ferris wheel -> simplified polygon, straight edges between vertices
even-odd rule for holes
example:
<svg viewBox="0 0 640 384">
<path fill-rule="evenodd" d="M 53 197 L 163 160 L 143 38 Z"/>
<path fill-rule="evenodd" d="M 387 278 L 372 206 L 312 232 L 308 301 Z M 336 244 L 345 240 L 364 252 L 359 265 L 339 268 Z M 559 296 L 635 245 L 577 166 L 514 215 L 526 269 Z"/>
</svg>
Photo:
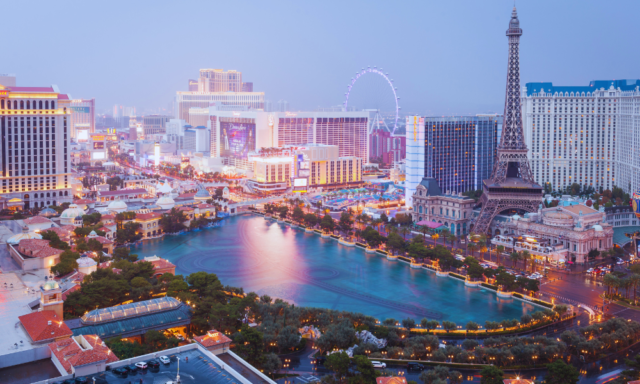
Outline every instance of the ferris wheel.
<svg viewBox="0 0 640 384">
<path fill-rule="evenodd" d="M 375 116 L 370 120 L 369 132 L 378 129 L 384 129 L 392 133 L 398 129 L 399 113 L 400 109 L 399 102 L 400 99 L 397 95 L 397 89 L 394 84 L 388 73 L 384 73 L 382 68 L 373 67 L 363 68 L 357 72 L 348 85 L 343 106 L 346 111 L 350 107 L 355 107 L 359 109 L 371 111 Z M 359 87 L 354 87 L 357 81 Z"/>
</svg>

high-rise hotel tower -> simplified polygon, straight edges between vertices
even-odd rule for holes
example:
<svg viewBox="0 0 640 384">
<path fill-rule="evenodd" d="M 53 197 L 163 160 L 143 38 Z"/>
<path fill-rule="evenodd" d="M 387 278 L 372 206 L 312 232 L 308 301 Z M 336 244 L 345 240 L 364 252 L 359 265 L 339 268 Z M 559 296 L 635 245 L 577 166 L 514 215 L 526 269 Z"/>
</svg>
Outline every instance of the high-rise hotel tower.
<svg viewBox="0 0 640 384">
<path fill-rule="evenodd" d="M 0 134 L 1 138 L 0 151 L 0 208 L 21 209 L 61 204 L 72 200 L 70 184 L 71 175 L 69 151 L 71 113 L 68 95 L 60 93 L 56 86 L 46 87 L 30 87 L 4 86 L 0 84 Z"/>
</svg>

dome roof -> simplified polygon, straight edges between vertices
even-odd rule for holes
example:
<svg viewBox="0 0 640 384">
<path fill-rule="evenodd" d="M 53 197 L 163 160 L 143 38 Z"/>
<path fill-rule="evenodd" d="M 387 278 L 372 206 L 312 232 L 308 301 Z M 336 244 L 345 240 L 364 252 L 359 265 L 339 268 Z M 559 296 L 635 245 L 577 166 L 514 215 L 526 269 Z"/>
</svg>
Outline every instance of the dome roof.
<svg viewBox="0 0 640 384">
<path fill-rule="evenodd" d="M 517 214 L 513 215 L 512 218 L 513 220 L 517 220 L 522 219 L 520 218 L 522 217 Z"/>
<path fill-rule="evenodd" d="M 57 282 L 52 280 L 50 280 L 46 282 L 43 287 L 43 290 L 47 291 L 52 289 L 56 289 L 60 287 L 59 286 Z"/>
<path fill-rule="evenodd" d="M 93 259 L 84 255 L 82 256 L 76 260 L 78 265 L 78 267 L 82 268 L 91 267 L 97 265 L 96 261 Z"/>
<path fill-rule="evenodd" d="M 22 240 L 29 239 L 42 239 L 42 236 L 40 234 L 33 232 L 28 232 L 28 226 L 26 232 L 23 227 L 23 232 L 19 234 L 17 234 L 7 239 L 6 242 L 7 244 L 16 245 Z"/>
<path fill-rule="evenodd" d="M 197 198 L 207 198 L 207 199 L 211 197 L 211 195 L 207 189 L 203 187 L 197 191 L 197 192 L 195 196 Z"/>
<path fill-rule="evenodd" d="M 109 204 L 107 208 L 109 210 L 126 210 L 128 207 L 126 203 L 120 200 L 115 200 L 110 203 Z"/>
<path fill-rule="evenodd" d="M 163 209 L 169 209 L 175 206 L 175 201 L 169 196 L 167 195 L 160 197 L 155 204 Z"/>
<path fill-rule="evenodd" d="M 70 204 L 68 208 L 61 213 L 60 218 L 65 219 L 73 219 L 79 216 L 81 216 L 85 214 L 84 210 L 80 208 L 75 204 Z"/>
<path fill-rule="evenodd" d="M 98 236 L 96 232 L 93 229 L 88 236 L 89 237 L 96 237 Z"/>
<path fill-rule="evenodd" d="M 54 209 L 50 208 L 44 208 L 46 209 L 41 210 L 39 214 L 39 216 L 50 217 L 56 216 L 58 214 Z"/>
<path fill-rule="evenodd" d="M 600 225 L 597 224 L 593 226 L 593 229 L 598 232 L 599 232 L 603 231 L 603 227 Z"/>
<path fill-rule="evenodd" d="M 159 187 L 157 191 L 160 193 L 167 194 L 171 193 L 173 189 L 169 184 L 170 183 L 166 182 Z"/>
</svg>

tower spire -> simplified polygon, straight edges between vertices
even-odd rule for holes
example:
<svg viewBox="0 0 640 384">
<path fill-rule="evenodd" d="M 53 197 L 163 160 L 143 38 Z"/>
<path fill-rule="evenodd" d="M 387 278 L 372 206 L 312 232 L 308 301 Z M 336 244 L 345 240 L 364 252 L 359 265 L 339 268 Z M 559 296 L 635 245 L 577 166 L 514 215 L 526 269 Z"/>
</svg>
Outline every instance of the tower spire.
<svg viewBox="0 0 640 384">
<path fill-rule="evenodd" d="M 502 133 L 497 150 L 497 154 L 491 178 L 483 181 L 482 209 L 474 226 L 474 233 L 485 233 L 494 217 L 499 213 L 506 210 L 513 209 L 522 211 L 535 212 L 540 204 L 542 195 L 542 187 L 534 181 L 527 154 L 528 150 L 525 143 L 522 120 L 520 87 L 519 50 L 519 41 L 522 31 L 520 27 L 515 4 L 506 34 L 509 48 L 507 79 Z"/>
</svg>

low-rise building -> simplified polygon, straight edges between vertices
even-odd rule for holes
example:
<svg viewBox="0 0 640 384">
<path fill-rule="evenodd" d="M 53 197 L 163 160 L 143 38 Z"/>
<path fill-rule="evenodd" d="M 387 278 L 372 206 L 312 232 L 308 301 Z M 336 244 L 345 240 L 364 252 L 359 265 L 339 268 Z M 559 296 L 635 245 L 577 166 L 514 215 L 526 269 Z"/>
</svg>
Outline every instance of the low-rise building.
<svg viewBox="0 0 640 384">
<path fill-rule="evenodd" d="M 138 263 L 143 261 L 151 263 L 154 267 L 153 276 L 160 276 L 166 273 L 171 273 L 169 274 L 175 275 L 175 270 L 176 266 L 172 263 L 167 260 L 154 255 L 155 256 L 144 257 L 144 259 L 138 260 L 135 262 Z"/>
<path fill-rule="evenodd" d="M 413 205 L 412 218 L 414 222 L 427 221 L 442 224 L 453 234 L 458 236 L 467 234 L 470 230 L 470 222 L 473 216 L 473 208 L 475 204 L 474 200 L 466 197 L 459 193 L 443 193 L 440 188 L 436 179 L 432 178 L 423 178 L 421 182 L 417 185 L 416 190 L 413 196 Z"/>
<path fill-rule="evenodd" d="M 605 213 L 580 204 L 542 209 L 540 206 L 537 213 L 527 213 L 522 217 L 515 215 L 505 221 L 499 222 L 496 227 L 496 237 L 492 239 L 492 244 L 529 251 L 538 262 L 562 263 L 567 262 L 584 263 L 590 250 L 604 251 L 613 247 L 613 227 L 605 222 Z"/>
<path fill-rule="evenodd" d="M 8 250 L 13 259 L 19 264 L 22 270 L 32 270 L 49 268 L 60 262 L 60 255 L 63 251 L 49 246 L 49 240 L 32 238 L 30 239 L 21 239 L 17 245 L 7 243 Z"/>
<path fill-rule="evenodd" d="M 232 340 L 228 337 L 222 333 L 215 330 L 208 330 L 206 335 L 198 336 L 194 336 L 194 340 L 201 346 L 215 355 L 228 352 Z"/>
<path fill-rule="evenodd" d="M 74 374 L 78 377 L 105 371 L 107 364 L 119 361 L 117 357 L 106 345 L 101 338 L 95 335 L 80 335 L 49 343 L 48 345 L 51 351 L 51 358 L 55 365 L 60 365 L 68 374 Z"/>
<path fill-rule="evenodd" d="M 68 338 L 73 334 L 69 327 L 64 323 L 63 318 L 59 317 L 53 310 L 44 310 L 42 311 L 34 312 L 18 317 L 21 325 L 29 336 L 32 344 L 44 344 Z"/>
</svg>

